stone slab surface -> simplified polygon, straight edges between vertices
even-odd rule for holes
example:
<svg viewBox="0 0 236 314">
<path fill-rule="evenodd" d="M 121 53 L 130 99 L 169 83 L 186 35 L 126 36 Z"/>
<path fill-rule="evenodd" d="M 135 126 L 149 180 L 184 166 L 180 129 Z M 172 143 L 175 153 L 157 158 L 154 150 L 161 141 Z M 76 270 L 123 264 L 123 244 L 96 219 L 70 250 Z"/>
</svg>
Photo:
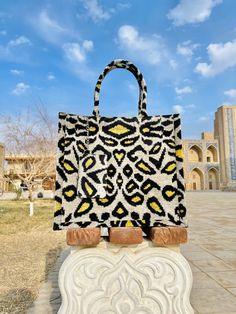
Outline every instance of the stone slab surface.
<svg viewBox="0 0 236 314">
<path fill-rule="evenodd" d="M 187 244 L 181 245 L 181 250 L 183 254 L 188 260 L 193 272 L 193 289 L 191 295 L 191 302 L 195 310 L 195 314 L 236 314 L 236 281 L 233 282 L 234 287 L 225 287 L 221 284 L 229 284 L 228 279 L 230 276 L 225 273 L 229 272 L 236 271 L 236 193 L 232 192 L 215 192 L 187 192 L 187 200 L 189 228 L 188 233 L 189 239 Z M 47 282 L 43 284 L 38 298 L 34 304 L 40 304 L 42 312 L 38 311 L 38 305 L 31 309 L 29 313 L 57 313 L 60 301 L 58 286 L 53 288 L 55 299 L 51 300 L 52 287 L 51 286 L 52 281 L 57 285 L 58 270 L 67 253 L 58 260 L 56 269 L 52 272 L 50 277 Z M 224 278 L 225 282 L 221 283 L 222 273 L 226 274 Z M 218 276 L 211 276 L 211 272 L 218 273 Z M 44 290 L 44 294 L 40 293 Z"/>
</svg>

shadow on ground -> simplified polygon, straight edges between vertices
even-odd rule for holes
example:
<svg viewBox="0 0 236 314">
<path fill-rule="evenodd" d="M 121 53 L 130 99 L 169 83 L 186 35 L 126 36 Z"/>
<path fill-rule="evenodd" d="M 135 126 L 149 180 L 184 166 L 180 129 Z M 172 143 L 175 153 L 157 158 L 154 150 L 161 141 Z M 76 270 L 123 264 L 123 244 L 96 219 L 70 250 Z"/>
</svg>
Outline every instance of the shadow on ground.
<svg viewBox="0 0 236 314">
<path fill-rule="evenodd" d="M 58 276 L 60 268 L 63 262 L 69 253 L 69 248 L 62 251 L 62 247 L 58 246 L 59 247 L 49 250 L 46 256 L 45 275 L 44 282 L 40 288 L 39 294 L 33 305 L 27 312 L 28 314 L 43 313 L 52 314 L 57 313 L 60 307 L 61 303 L 61 296 L 58 284 Z"/>
<path fill-rule="evenodd" d="M 34 298 L 32 293 L 27 289 L 12 289 L 6 294 L 0 297 L 0 313 L 9 314 L 24 314 L 27 308 L 28 308 L 33 304 Z"/>
</svg>

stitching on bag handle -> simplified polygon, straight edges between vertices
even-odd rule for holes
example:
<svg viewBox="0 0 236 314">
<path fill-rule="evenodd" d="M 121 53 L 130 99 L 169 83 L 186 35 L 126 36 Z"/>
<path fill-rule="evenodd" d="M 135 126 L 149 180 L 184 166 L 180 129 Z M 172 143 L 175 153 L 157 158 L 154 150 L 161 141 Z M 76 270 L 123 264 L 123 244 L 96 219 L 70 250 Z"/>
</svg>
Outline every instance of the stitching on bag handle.
<svg viewBox="0 0 236 314">
<path fill-rule="evenodd" d="M 101 86 L 101 84 L 106 75 L 111 71 L 118 68 L 125 69 L 131 72 L 135 77 L 138 82 L 139 88 L 139 93 L 138 114 L 141 116 L 147 116 L 146 108 L 147 98 L 147 86 L 144 78 L 141 72 L 140 71 L 134 64 L 127 60 L 117 59 L 118 60 L 114 60 L 109 64 L 108 64 L 100 75 L 98 79 L 95 87 L 94 98 L 94 107 L 93 114 L 97 117 L 99 117 L 99 97 Z"/>
</svg>

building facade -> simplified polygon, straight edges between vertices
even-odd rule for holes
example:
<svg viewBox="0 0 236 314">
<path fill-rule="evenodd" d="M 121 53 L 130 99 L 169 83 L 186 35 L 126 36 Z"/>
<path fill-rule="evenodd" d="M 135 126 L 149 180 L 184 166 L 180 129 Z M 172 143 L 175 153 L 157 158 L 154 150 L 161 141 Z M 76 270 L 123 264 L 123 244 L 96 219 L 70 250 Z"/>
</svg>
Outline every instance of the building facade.
<svg viewBox="0 0 236 314">
<path fill-rule="evenodd" d="M 217 112 L 215 113 L 214 128 L 214 137 L 218 140 L 219 146 L 219 154 L 221 169 L 220 176 L 221 174 L 221 188 L 224 189 L 236 190 L 236 106 L 225 105 L 218 108 Z"/>
<path fill-rule="evenodd" d="M 37 157 L 32 158 L 28 156 L 24 156 L 20 155 L 16 156 L 6 155 L 5 158 L 5 177 L 9 179 L 8 185 L 5 187 L 5 191 L 11 191 L 15 188 L 19 188 L 23 180 L 23 178 L 27 178 L 32 177 L 34 182 L 33 187 L 34 191 L 43 190 L 54 190 L 55 186 L 55 156 L 45 156 L 42 161 L 42 163 L 40 166 L 40 159 L 39 162 L 38 169 L 32 169 L 33 165 L 37 164 Z M 51 163 L 51 167 L 52 171 L 45 176 L 43 163 L 47 164 Z M 40 169 L 42 174 L 40 176 Z"/>
<path fill-rule="evenodd" d="M 0 143 L 0 179 L 4 177 L 4 168 L 5 152 L 5 147 L 3 143 Z"/>
<path fill-rule="evenodd" d="M 214 137 L 213 133 L 207 132 L 203 132 L 201 139 L 197 140 L 183 140 L 184 165 L 185 183 L 186 190 L 216 190 L 220 189 L 220 171 L 219 154 L 218 141 Z"/>
</svg>

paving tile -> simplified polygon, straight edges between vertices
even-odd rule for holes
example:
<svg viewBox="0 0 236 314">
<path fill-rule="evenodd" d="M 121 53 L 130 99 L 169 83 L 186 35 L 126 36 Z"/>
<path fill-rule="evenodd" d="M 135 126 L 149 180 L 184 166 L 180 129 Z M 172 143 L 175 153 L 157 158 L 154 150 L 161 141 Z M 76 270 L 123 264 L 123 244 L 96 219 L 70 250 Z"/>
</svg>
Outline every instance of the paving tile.
<svg viewBox="0 0 236 314">
<path fill-rule="evenodd" d="M 198 272 L 202 272 L 201 269 L 200 269 L 193 264 L 192 262 L 188 261 L 189 264 L 191 268 L 192 272 L 193 273 Z"/>
<path fill-rule="evenodd" d="M 221 313 L 227 314 L 227 312 L 234 311 L 236 308 L 236 299 L 232 294 L 221 287 L 222 288 L 206 289 L 194 289 L 192 290 L 191 299 L 191 304 L 196 308 L 199 313 L 218 313 L 223 312 Z"/>
<path fill-rule="evenodd" d="M 210 276 L 221 285 L 226 288 L 236 288 L 236 271 L 220 271 L 216 272 L 208 272 L 209 277 Z"/>
<path fill-rule="evenodd" d="M 181 251 L 182 253 L 187 252 L 193 252 L 193 251 L 195 252 L 202 251 L 202 248 L 198 245 L 191 243 L 187 243 L 183 245 L 181 245 Z"/>
<path fill-rule="evenodd" d="M 224 258 L 224 262 L 228 265 L 232 267 L 234 269 L 236 269 L 236 258 Z"/>
<path fill-rule="evenodd" d="M 206 274 L 202 272 L 198 272 L 194 274 L 193 281 L 193 289 L 198 289 L 213 288 L 211 289 L 217 288 L 221 288 L 221 286 L 213 279 Z"/>
<path fill-rule="evenodd" d="M 227 288 L 228 291 L 236 296 L 236 288 Z"/>
<path fill-rule="evenodd" d="M 224 260 L 224 259 L 231 258 L 235 258 L 236 260 L 236 249 L 235 251 L 231 250 L 232 251 L 228 250 L 220 251 L 211 250 L 210 253 L 217 257 L 218 257 Z"/>
<path fill-rule="evenodd" d="M 206 250 L 213 251 L 228 250 L 232 250 L 232 245 L 231 247 L 227 247 L 224 242 L 220 243 L 216 243 L 202 244 L 201 247 Z"/>
<path fill-rule="evenodd" d="M 183 253 L 183 254 L 187 259 L 191 261 L 200 260 L 207 260 L 205 259 L 212 260 L 218 260 L 217 257 L 215 257 L 211 254 L 203 250 L 201 251 L 192 251 L 188 252 L 188 251 Z"/>
<path fill-rule="evenodd" d="M 205 272 L 214 271 L 220 271 L 231 270 L 234 268 L 231 266 L 219 259 L 218 260 L 214 259 L 212 260 L 208 259 L 210 260 L 195 260 L 192 262 L 194 266 L 198 267 L 201 270 Z"/>
</svg>

